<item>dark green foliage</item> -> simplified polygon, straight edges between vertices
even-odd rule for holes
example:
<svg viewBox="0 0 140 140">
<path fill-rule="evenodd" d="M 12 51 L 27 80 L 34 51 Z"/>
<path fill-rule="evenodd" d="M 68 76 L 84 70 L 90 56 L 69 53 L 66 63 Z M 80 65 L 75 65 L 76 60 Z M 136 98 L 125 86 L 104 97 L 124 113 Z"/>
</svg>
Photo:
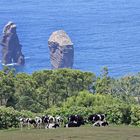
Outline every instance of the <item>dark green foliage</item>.
<svg viewBox="0 0 140 140">
<path fill-rule="evenodd" d="M 106 67 L 104 67 L 102 71 L 102 72 L 101 76 L 96 78 L 96 81 L 94 86 L 95 92 L 95 93 L 104 94 L 109 94 L 111 86 L 111 79 L 108 75 L 108 68 Z"/>
<path fill-rule="evenodd" d="M 2 106 L 0 108 L 0 129 L 4 129 L 13 128 L 11 127 L 15 128 L 20 126 L 19 123 L 19 118 L 22 117 L 28 117 L 32 118 L 35 117 L 35 113 L 34 115 L 33 113 L 29 111 L 25 111 L 23 110 L 20 112 L 17 111 L 10 107 L 6 107 Z"/>
<path fill-rule="evenodd" d="M 14 71 L 12 70 L 10 71 L 7 67 L 3 70 L 5 71 L 0 71 L 0 105 L 6 105 L 8 100 L 12 97 L 14 96 L 15 91 L 15 87 L 14 83 L 15 79 Z"/>
<path fill-rule="evenodd" d="M 87 90 L 91 87 L 92 87 L 93 82 L 95 79 L 95 75 L 91 73 L 87 72 L 82 72 L 78 70 L 65 69 L 53 70 L 47 70 L 36 72 L 35 72 L 31 75 L 24 73 L 20 73 L 15 75 L 13 71 L 11 71 L 7 68 L 5 68 L 4 71 L 0 71 L 0 104 L 2 105 L 11 106 L 18 110 L 26 109 L 37 113 L 37 112 L 41 112 L 46 109 L 54 105 L 61 106 L 62 102 L 67 100 L 67 98 L 78 94 L 78 92 L 83 90 Z"/>
<path fill-rule="evenodd" d="M 140 110 L 138 110 L 140 107 L 127 104 L 127 103 L 122 100 L 118 99 L 120 98 L 115 98 L 111 95 L 102 95 L 98 94 L 94 95 L 86 91 L 85 91 L 78 93 L 78 96 L 69 97 L 67 101 L 63 103 L 62 107 L 58 108 L 59 107 L 53 107 L 46 111 L 45 112 L 45 113 L 54 115 L 59 114 L 65 117 L 66 117 L 71 114 L 77 114 L 81 115 L 86 118 L 91 114 L 100 113 L 108 114 L 107 115 L 107 120 L 109 123 L 118 124 L 127 124 L 140 125 Z M 136 117 L 132 116 L 135 114 Z"/>
<path fill-rule="evenodd" d="M 7 128 L 5 129 L 12 127 L 18 127 L 19 125 L 18 116 L 19 118 L 20 114 L 19 112 L 14 110 L 15 109 L 10 108 L 0 107 L 0 129 Z"/>
<path fill-rule="evenodd" d="M 131 112 L 131 123 L 132 125 L 136 125 L 140 126 L 140 106 L 134 105 L 132 105 L 131 110 L 132 114 Z"/>
<path fill-rule="evenodd" d="M 87 72 L 82 72 L 77 70 L 65 69 L 58 69 L 60 70 L 47 71 L 49 70 L 37 72 L 33 73 L 32 77 L 37 83 L 36 93 L 37 101 L 47 109 L 53 105 L 55 105 L 60 106 L 62 102 L 67 100 L 67 98 L 78 94 L 78 92 L 89 88 L 92 84 L 95 78 L 94 74 Z"/>
<path fill-rule="evenodd" d="M 77 70 L 65 69 L 51 70 L 47 70 L 35 72 L 31 75 L 24 73 L 15 74 L 15 71 L 7 68 L 0 72 L 0 105 L 3 105 L 7 107 L 12 107 L 19 111 L 26 110 L 30 112 L 26 112 L 29 116 L 33 116 L 31 112 L 38 113 L 44 113 L 55 115 L 60 114 L 66 118 L 70 114 L 78 114 L 82 115 L 86 118 L 93 113 L 103 113 L 107 114 L 107 119 L 110 123 L 121 124 L 127 124 L 140 125 L 140 111 L 139 102 L 136 101 L 140 95 L 140 74 L 134 75 L 125 76 L 120 78 L 111 78 L 108 74 L 108 70 L 105 66 L 102 71 L 101 75 L 96 77 L 93 73 L 88 72 L 84 72 Z M 3 128 L 10 127 L 8 124 Z M 21 115 L 21 113 L 17 112 Z M 14 126 L 14 124 L 11 125 Z"/>
</svg>

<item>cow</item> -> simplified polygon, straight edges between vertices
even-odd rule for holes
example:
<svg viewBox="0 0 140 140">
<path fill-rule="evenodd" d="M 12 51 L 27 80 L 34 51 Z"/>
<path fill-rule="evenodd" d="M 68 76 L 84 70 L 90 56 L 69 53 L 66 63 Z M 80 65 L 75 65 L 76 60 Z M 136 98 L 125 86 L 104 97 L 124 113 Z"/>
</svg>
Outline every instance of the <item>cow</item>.
<svg viewBox="0 0 140 140">
<path fill-rule="evenodd" d="M 66 128 L 71 127 L 80 127 L 82 125 L 78 122 L 72 121 L 74 122 L 68 122 L 67 125 L 66 123 L 64 127 L 68 127 Z"/>
<path fill-rule="evenodd" d="M 80 115 L 70 115 L 68 118 L 68 123 L 63 127 L 80 127 L 80 126 L 85 124 L 85 122 L 82 116 Z"/>
<path fill-rule="evenodd" d="M 88 121 L 94 123 L 98 121 L 105 121 L 106 114 L 105 116 L 105 114 L 93 114 L 88 117 Z"/>
<path fill-rule="evenodd" d="M 60 125 L 57 121 L 59 121 L 60 118 L 57 118 L 57 120 L 56 119 L 54 116 L 49 115 L 46 115 L 42 116 L 42 123 L 45 129 L 46 129 L 50 128 L 48 129 L 60 127 Z"/>
<path fill-rule="evenodd" d="M 107 121 L 98 121 L 94 123 L 93 126 L 98 126 L 99 127 L 104 126 L 104 127 L 109 125 Z"/>
<path fill-rule="evenodd" d="M 18 119 L 20 123 L 20 128 L 22 129 L 26 124 L 26 118 L 22 117 L 19 117 Z"/>
<path fill-rule="evenodd" d="M 49 123 L 49 115 L 44 115 L 40 118 L 42 118 L 42 124 L 44 128 L 48 127 Z"/>
<path fill-rule="evenodd" d="M 55 117 L 50 115 L 48 115 L 49 119 L 49 123 L 54 123 L 55 121 Z"/>
<path fill-rule="evenodd" d="M 108 126 L 110 124 L 106 121 L 105 121 L 101 123 L 101 126 Z"/>
<path fill-rule="evenodd" d="M 37 126 L 37 124 L 35 120 L 36 119 L 26 118 L 26 122 L 28 125 L 28 130 L 32 125 L 35 129 Z"/>
<path fill-rule="evenodd" d="M 59 124 L 60 127 L 62 125 L 64 120 L 63 119 L 61 116 L 57 115 L 56 117 L 55 115 L 55 123 Z"/>
<path fill-rule="evenodd" d="M 29 130 L 30 126 L 33 126 L 35 129 L 37 127 L 37 123 L 36 123 L 35 119 L 28 118 L 20 117 L 19 120 L 21 129 L 25 126 L 27 126 Z"/>
<path fill-rule="evenodd" d="M 37 128 L 41 128 L 42 124 L 42 118 L 40 117 L 35 117 L 36 126 Z"/>
<path fill-rule="evenodd" d="M 44 127 L 47 129 L 54 129 L 60 127 L 60 125 L 56 123 L 49 123 L 48 126 Z"/>
<path fill-rule="evenodd" d="M 86 124 L 85 123 L 85 122 L 82 116 L 80 115 L 70 115 L 68 118 L 68 122 L 76 122 L 82 125 Z"/>
<path fill-rule="evenodd" d="M 106 126 L 109 125 L 105 118 L 107 116 L 104 114 L 93 114 L 88 117 L 88 121 L 92 122 L 93 124 L 93 126 L 100 126 L 98 127 L 102 126 Z"/>
</svg>

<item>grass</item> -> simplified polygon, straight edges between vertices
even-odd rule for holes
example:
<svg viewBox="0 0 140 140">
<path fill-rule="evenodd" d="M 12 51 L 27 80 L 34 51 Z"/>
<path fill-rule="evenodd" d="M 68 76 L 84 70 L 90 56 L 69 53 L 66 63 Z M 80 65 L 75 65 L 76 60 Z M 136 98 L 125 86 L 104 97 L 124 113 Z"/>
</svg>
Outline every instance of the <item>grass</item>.
<svg viewBox="0 0 140 140">
<path fill-rule="evenodd" d="M 45 130 L 43 129 L 39 130 L 35 129 L 26 130 L 28 129 L 21 130 L 17 129 L 18 130 L 1 130 L 0 133 L 0 140 L 140 140 L 140 128 L 125 126 L 114 127 L 110 126 L 110 127 L 99 128 L 95 127 L 94 128 L 90 127 L 70 128 L 66 128 L 50 129 Z"/>
</svg>

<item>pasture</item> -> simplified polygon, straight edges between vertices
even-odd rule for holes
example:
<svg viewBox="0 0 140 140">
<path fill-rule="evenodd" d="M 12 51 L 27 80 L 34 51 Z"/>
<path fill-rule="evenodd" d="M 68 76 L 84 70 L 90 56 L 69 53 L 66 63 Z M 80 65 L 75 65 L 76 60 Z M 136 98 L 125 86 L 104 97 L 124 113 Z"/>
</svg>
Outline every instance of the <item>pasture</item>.
<svg viewBox="0 0 140 140">
<path fill-rule="evenodd" d="M 28 129 L 19 130 L 21 129 L 11 130 L 0 130 L 0 140 L 140 140 L 140 128 L 124 126 L 114 127 L 115 126 L 103 127 L 91 127 L 87 126 L 89 127 L 71 128 L 67 128 L 49 129 L 45 129 L 47 130 L 41 129 L 33 129 L 27 130 Z"/>
</svg>

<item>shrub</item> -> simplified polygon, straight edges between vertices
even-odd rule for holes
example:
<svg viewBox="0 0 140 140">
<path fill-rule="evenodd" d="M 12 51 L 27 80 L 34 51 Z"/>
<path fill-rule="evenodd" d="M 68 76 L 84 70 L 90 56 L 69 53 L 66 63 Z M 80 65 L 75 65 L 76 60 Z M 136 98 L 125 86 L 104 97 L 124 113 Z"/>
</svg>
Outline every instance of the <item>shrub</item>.
<svg viewBox="0 0 140 140">
<path fill-rule="evenodd" d="M 0 108 L 0 129 L 4 128 L 8 129 L 6 128 L 13 127 L 18 127 L 19 122 L 18 118 L 20 115 L 20 113 L 12 108 L 7 107 L 9 108 L 1 107 Z"/>
<path fill-rule="evenodd" d="M 6 129 L 14 127 L 14 128 L 19 127 L 19 117 L 31 117 L 31 118 L 35 116 L 36 115 L 29 111 L 23 111 L 19 112 L 13 109 L 13 108 L 1 106 L 0 109 L 0 129 Z"/>
</svg>

